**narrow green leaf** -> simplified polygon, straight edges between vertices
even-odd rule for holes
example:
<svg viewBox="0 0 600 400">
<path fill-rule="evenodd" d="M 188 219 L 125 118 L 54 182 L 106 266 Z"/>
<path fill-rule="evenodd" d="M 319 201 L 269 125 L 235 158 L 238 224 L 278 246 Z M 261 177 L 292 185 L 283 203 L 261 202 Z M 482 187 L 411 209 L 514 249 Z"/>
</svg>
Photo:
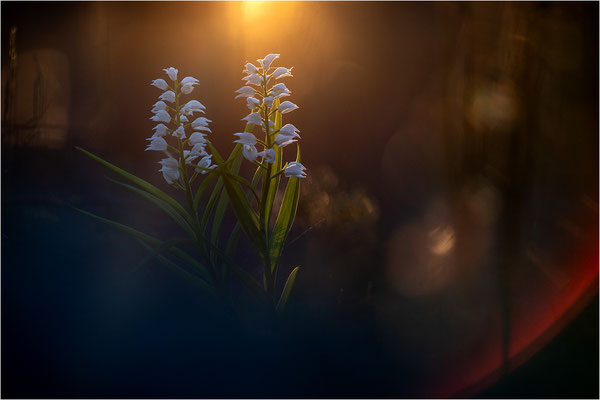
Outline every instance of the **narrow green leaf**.
<svg viewBox="0 0 600 400">
<path fill-rule="evenodd" d="M 192 225 L 191 216 L 186 212 L 185 216 L 180 215 L 170 204 L 153 195 L 134 186 L 115 180 L 111 178 L 107 178 L 111 181 L 130 190 L 135 193 L 145 198 L 150 201 L 156 205 L 164 211 L 177 223 L 187 232 L 194 238 L 195 234 Z"/>
<path fill-rule="evenodd" d="M 291 295 L 295 284 L 297 274 L 299 270 L 299 267 L 295 267 L 292 271 L 288 277 L 283 290 L 281 296 L 277 305 L 277 312 L 283 313 Z"/>
<path fill-rule="evenodd" d="M 155 186 L 144 180 L 114 165 L 91 153 L 77 146 L 75 148 L 82 152 L 91 158 L 99 162 L 147 191 L 153 194 L 169 204 L 180 213 L 184 215 L 186 212 L 180 203 Z"/>
<path fill-rule="evenodd" d="M 271 217 L 274 200 L 278 190 L 281 175 L 278 175 L 274 178 L 272 178 L 266 198 L 266 203 L 264 206 L 265 224 L 264 228 L 267 233 L 269 231 L 270 219 Z M 272 147 L 275 151 L 276 155 L 275 163 L 269 165 L 268 176 L 272 176 L 280 170 L 282 165 L 282 149 L 275 145 Z M 275 124 L 273 129 L 276 131 L 281 128 L 282 122 L 282 115 L 278 110 L 272 117 Z M 273 106 L 275 109 L 279 104 L 279 100 L 276 99 Z"/>
<path fill-rule="evenodd" d="M 197 276 L 192 274 L 172 261 L 167 258 L 163 254 L 159 254 L 156 256 L 163 264 L 171 269 L 180 276 L 189 282 L 205 291 L 210 294 L 216 299 L 217 294 L 213 286 L 208 283 L 201 278 Z M 140 244 L 150 252 L 156 253 L 154 249 L 147 243 L 141 239 L 137 239 Z"/>
<path fill-rule="evenodd" d="M 99 221 L 116 228 L 148 243 L 157 246 L 163 245 L 163 241 L 152 236 L 139 231 L 126 225 L 96 215 L 74 207 L 74 209 Z M 169 250 L 183 261 L 196 268 L 203 278 L 210 280 L 211 279 L 210 274 L 204 266 L 192 257 L 182 250 L 176 247 L 173 247 Z"/>
<path fill-rule="evenodd" d="M 215 173 L 211 173 L 204 179 L 198 188 L 193 200 L 193 204 L 194 210 L 198 210 L 199 205 L 202 195 L 207 188 L 217 175 Z"/>
<path fill-rule="evenodd" d="M 270 255 L 272 268 L 276 270 L 278 261 L 286 238 L 293 224 L 297 209 L 300 189 L 300 178 L 291 177 L 288 182 L 278 216 L 272 234 L 270 242 Z M 300 162 L 301 157 L 299 145 L 298 147 L 296 161 Z"/>
<path fill-rule="evenodd" d="M 209 147 L 218 166 L 218 170 L 220 174 L 229 198 L 233 209 L 245 233 L 262 256 L 269 257 L 264 252 L 264 243 L 261 239 L 258 220 L 254 212 L 251 208 L 246 197 L 238 182 L 230 177 L 230 173 L 222 158 L 216 149 L 209 142 Z"/>
</svg>

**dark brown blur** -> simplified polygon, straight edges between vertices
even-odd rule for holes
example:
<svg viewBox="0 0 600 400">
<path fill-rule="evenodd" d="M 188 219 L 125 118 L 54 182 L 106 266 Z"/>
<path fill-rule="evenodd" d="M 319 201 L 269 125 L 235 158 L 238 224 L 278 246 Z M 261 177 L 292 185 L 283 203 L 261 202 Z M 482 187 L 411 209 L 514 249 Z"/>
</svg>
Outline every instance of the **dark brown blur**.
<svg viewBox="0 0 600 400">
<path fill-rule="evenodd" d="M 551 340 L 598 292 L 598 3 L 533 3 L 253 2 L 147 3 L 2 3 L 2 136 L 3 178 L 11 194 L 19 191 L 16 175 L 57 159 L 80 180 L 86 179 L 81 171 L 101 167 L 75 154 L 74 145 L 81 146 L 156 184 L 166 186 L 157 171 L 159 156 L 143 151 L 153 126 L 150 109 L 160 92 L 149 83 L 163 76 L 162 69 L 173 66 L 201 81 L 192 94 L 206 106 L 216 147 L 227 153 L 247 111 L 244 100 L 233 100 L 235 90 L 242 86 L 242 66 L 270 53 L 280 53 L 277 66 L 293 67 L 294 77 L 284 80 L 299 108 L 283 118 L 300 129 L 303 164 L 308 168 L 296 222 L 283 256 L 282 276 L 300 264 L 297 314 L 312 313 L 325 320 L 328 315 L 349 315 L 371 330 L 389 359 L 402 363 L 412 380 L 407 389 L 375 394 L 383 397 L 473 395 L 515 369 Z M 162 215 L 116 211 L 138 226 Z M 40 154 L 23 166 L 25 154 Z"/>
</svg>

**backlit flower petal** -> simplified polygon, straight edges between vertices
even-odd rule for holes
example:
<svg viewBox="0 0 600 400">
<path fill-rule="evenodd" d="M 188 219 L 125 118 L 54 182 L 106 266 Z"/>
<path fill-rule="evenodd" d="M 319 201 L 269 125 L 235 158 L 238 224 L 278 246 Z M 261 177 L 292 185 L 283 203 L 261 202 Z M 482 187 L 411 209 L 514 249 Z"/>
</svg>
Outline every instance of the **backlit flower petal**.
<svg viewBox="0 0 600 400">
<path fill-rule="evenodd" d="M 162 100 L 167 101 L 172 103 L 175 102 L 175 93 L 172 91 L 170 90 L 165 92 L 159 96 L 159 99 Z"/>
<path fill-rule="evenodd" d="M 262 123 L 262 118 L 259 113 L 253 112 L 255 113 L 252 113 L 243 118 L 242 119 L 242 120 L 247 122 L 248 123 L 257 125 Z"/>
<path fill-rule="evenodd" d="M 162 90 L 166 90 L 168 89 L 168 85 L 166 81 L 163 79 L 156 79 L 152 81 L 151 85 L 156 87 Z"/>
<path fill-rule="evenodd" d="M 254 162 L 258 156 L 258 152 L 254 145 L 244 145 L 242 151 L 243 156 L 250 162 Z"/>
<path fill-rule="evenodd" d="M 293 77 L 293 75 L 291 73 L 292 68 L 278 67 L 272 74 L 271 76 L 276 79 L 282 78 L 285 77 Z"/>
<path fill-rule="evenodd" d="M 239 94 L 235 97 L 236 99 L 240 97 L 250 97 L 255 95 L 255 91 L 252 87 L 248 86 L 243 86 L 243 87 L 235 91 L 237 92 L 234 92 Z"/>
<path fill-rule="evenodd" d="M 264 70 L 268 70 L 273 61 L 279 57 L 279 54 L 268 54 L 268 55 L 263 58 L 265 59 L 262 59 L 256 60 L 260 63 Z"/>
<path fill-rule="evenodd" d="M 173 67 L 169 67 L 171 68 L 163 69 L 167 74 L 172 81 L 178 80 L 177 79 L 178 70 Z"/>
<path fill-rule="evenodd" d="M 159 110 L 154 116 L 150 118 L 152 121 L 159 122 L 164 122 L 169 123 L 171 120 L 171 118 L 168 112 L 164 110 Z"/>
<path fill-rule="evenodd" d="M 289 101 L 284 101 L 283 104 L 282 102 L 278 108 L 278 111 L 283 114 L 290 112 L 300 107 L 297 106 L 297 105 Z"/>
<path fill-rule="evenodd" d="M 258 153 L 259 156 L 264 157 L 265 161 L 271 164 L 275 163 L 276 155 L 276 153 L 274 149 L 268 149 Z"/>
<path fill-rule="evenodd" d="M 234 136 L 238 136 L 240 138 L 236 140 L 235 139 L 234 143 L 240 143 L 244 145 L 255 145 L 257 141 L 256 137 L 251 133 L 247 132 L 243 132 L 241 133 L 235 133 Z"/>
<path fill-rule="evenodd" d="M 161 137 L 157 137 L 153 139 L 152 140 L 145 150 L 146 151 L 150 150 L 155 151 L 166 151 L 167 149 L 167 142 Z"/>
</svg>

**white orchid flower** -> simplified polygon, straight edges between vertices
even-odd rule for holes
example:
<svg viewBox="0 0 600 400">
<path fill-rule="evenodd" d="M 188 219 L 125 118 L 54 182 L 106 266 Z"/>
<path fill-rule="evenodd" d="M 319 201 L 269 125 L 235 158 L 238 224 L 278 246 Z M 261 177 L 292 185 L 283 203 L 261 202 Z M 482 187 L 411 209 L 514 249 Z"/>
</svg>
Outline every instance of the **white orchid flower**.
<svg viewBox="0 0 600 400">
<path fill-rule="evenodd" d="M 159 122 L 164 122 L 169 123 L 171 120 L 171 118 L 168 112 L 164 110 L 159 110 L 154 116 L 150 118 L 152 121 Z"/>
<path fill-rule="evenodd" d="M 289 178 L 290 177 L 304 178 L 306 177 L 306 173 L 304 172 L 306 169 L 301 163 L 295 162 L 290 162 L 286 167 L 284 171 L 285 176 Z"/>
<path fill-rule="evenodd" d="M 240 97 L 251 97 L 255 95 L 255 89 L 249 86 L 244 86 L 234 92 L 239 94 L 234 98 L 236 99 Z"/>
<path fill-rule="evenodd" d="M 266 72 L 269 69 L 272 62 L 279 57 L 279 54 L 269 54 L 263 59 L 259 59 L 257 60 L 261 65 Z"/>
<path fill-rule="evenodd" d="M 183 78 L 181 82 L 182 85 L 191 84 L 195 85 L 198 84 L 199 80 L 193 77 L 189 76 L 184 78 Z"/>
<path fill-rule="evenodd" d="M 284 101 L 283 104 L 282 102 L 278 108 L 278 111 L 282 114 L 284 114 L 292 111 L 299 108 L 297 105 L 289 101 Z"/>
<path fill-rule="evenodd" d="M 185 94 L 190 94 L 193 90 L 195 85 L 197 85 L 199 81 L 195 78 L 191 77 L 185 77 L 181 82 L 182 86 L 181 88 L 181 92 Z"/>
<path fill-rule="evenodd" d="M 171 102 L 171 103 L 175 102 L 176 97 L 174 92 L 170 90 L 165 92 L 159 96 L 159 99 L 165 101 Z"/>
<path fill-rule="evenodd" d="M 275 143 L 281 148 L 283 148 L 290 144 L 291 144 L 297 141 L 297 138 L 296 138 L 292 136 L 288 136 L 280 133 L 275 139 Z"/>
<path fill-rule="evenodd" d="M 263 101 L 266 107 L 271 108 L 273 106 L 273 102 L 274 100 L 273 96 L 266 96 L 268 97 L 264 97 Z"/>
<path fill-rule="evenodd" d="M 257 74 L 251 74 L 253 75 L 249 75 L 241 79 L 246 81 L 246 84 L 250 84 L 259 86 L 263 84 L 263 78 Z"/>
<path fill-rule="evenodd" d="M 169 158 L 164 159 L 159 162 L 162 166 L 160 170 L 163 174 L 164 179 L 166 180 L 168 184 L 172 184 L 178 180 L 180 176 L 179 168 L 178 170 L 179 165 L 178 161 L 174 159 L 169 157 Z"/>
<path fill-rule="evenodd" d="M 189 141 L 192 145 L 203 144 L 205 144 L 207 142 L 206 138 L 206 134 L 204 134 L 200 132 L 195 132 L 190 136 Z"/>
<path fill-rule="evenodd" d="M 166 110 L 167 108 L 167 106 L 165 102 L 161 101 L 157 101 L 153 106 L 152 110 L 150 110 L 154 113 L 155 113 L 161 110 Z"/>
<path fill-rule="evenodd" d="M 276 153 L 274 149 L 267 149 L 257 154 L 260 156 L 264 158 L 266 162 L 270 163 L 271 164 L 275 163 Z"/>
<path fill-rule="evenodd" d="M 156 79 L 152 81 L 151 85 L 156 87 L 160 89 L 161 90 L 167 90 L 169 87 L 167 83 L 164 79 Z"/>
<path fill-rule="evenodd" d="M 270 75 L 275 79 L 277 79 L 285 77 L 294 77 L 291 73 L 293 67 L 291 68 L 279 67 Z"/>
<path fill-rule="evenodd" d="M 257 159 L 258 155 L 258 151 L 254 145 L 243 145 L 242 153 L 243 157 L 247 159 L 248 161 L 253 162 Z"/>
<path fill-rule="evenodd" d="M 201 143 L 194 145 L 191 151 L 194 155 L 203 156 L 209 155 L 208 154 L 205 149 L 205 144 L 199 144 Z"/>
<path fill-rule="evenodd" d="M 193 129 L 197 129 L 203 127 L 207 127 L 209 122 L 213 122 L 204 117 L 198 117 L 193 121 L 191 125 Z"/>
<path fill-rule="evenodd" d="M 239 137 L 239 139 L 235 140 L 234 143 L 239 143 L 243 145 L 255 145 L 257 141 L 256 137 L 251 133 L 247 132 L 243 132 L 239 133 L 235 133 L 234 135 Z"/>
<path fill-rule="evenodd" d="M 176 81 L 177 79 L 178 70 L 173 67 L 169 67 L 171 68 L 163 69 L 167 74 L 172 81 Z"/>
<path fill-rule="evenodd" d="M 153 129 L 155 131 L 154 135 L 158 137 L 161 136 L 165 136 L 167 133 L 167 129 L 166 125 L 165 125 L 161 123 L 161 124 L 156 125 Z"/>
<path fill-rule="evenodd" d="M 181 87 L 181 92 L 185 94 L 191 94 L 194 88 L 194 84 L 186 84 Z"/>
<path fill-rule="evenodd" d="M 199 168 L 195 170 L 201 173 L 206 175 L 207 171 L 200 169 L 202 168 L 209 169 L 213 169 L 217 167 L 216 165 L 211 165 L 212 160 L 211 159 L 212 155 L 206 155 L 197 164 Z"/>
<path fill-rule="evenodd" d="M 179 139 L 183 139 L 186 137 L 185 130 L 183 124 L 182 124 L 174 131 L 172 135 L 178 137 Z"/>
<path fill-rule="evenodd" d="M 247 104 L 248 108 L 252 110 L 253 109 L 258 107 L 260 103 L 261 102 L 257 99 L 253 97 L 249 97 L 245 100 L 247 100 Z"/>
<path fill-rule="evenodd" d="M 166 151 L 167 149 L 167 142 L 161 137 L 157 137 L 152 139 L 152 140 L 148 146 L 145 150 L 146 151 L 150 150 L 153 151 Z"/>
<path fill-rule="evenodd" d="M 255 112 L 253 113 L 252 113 L 241 119 L 244 121 L 251 124 L 257 125 L 262 123 L 262 118 L 260 114 Z"/>
<path fill-rule="evenodd" d="M 245 69 L 242 72 L 250 75 L 258 72 L 258 68 L 253 64 L 249 62 L 245 65 Z"/>
<path fill-rule="evenodd" d="M 271 88 L 271 94 L 275 99 L 288 96 L 291 94 L 291 91 L 286 87 L 284 83 L 278 83 Z"/>
<path fill-rule="evenodd" d="M 279 130 L 280 134 L 283 134 L 289 136 L 301 138 L 298 134 L 299 130 L 292 124 L 286 124 Z"/>
<path fill-rule="evenodd" d="M 195 100 L 191 100 L 183 106 L 181 110 L 182 114 L 189 116 L 193 115 L 194 112 L 200 112 L 204 113 L 205 106 L 200 103 L 199 101 Z"/>
</svg>

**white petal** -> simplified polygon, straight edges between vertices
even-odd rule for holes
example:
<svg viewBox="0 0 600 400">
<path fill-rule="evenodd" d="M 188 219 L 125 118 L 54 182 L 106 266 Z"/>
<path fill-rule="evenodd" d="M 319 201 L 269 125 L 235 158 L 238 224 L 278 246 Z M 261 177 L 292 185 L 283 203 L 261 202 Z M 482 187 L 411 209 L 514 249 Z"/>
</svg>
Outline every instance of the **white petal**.
<svg viewBox="0 0 600 400">
<path fill-rule="evenodd" d="M 154 116 L 150 118 L 152 121 L 159 122 L 164 122 L 169 123 L 171 120 L 171 118 L 168 112 L 164 110 L 159 110 Z"/>
<path fill-rule="evenodd" d="M 248 86 L 243 86 L 243 87 L 235 91 L 237 92 L 234 93 L 238 93 L 238 96 L 235 97 L 236 99 L 240 97 L 250 97 L 255 95 L 255 91 L 252 87 Z"/>
<path fill-rule="evenodd" d="M 167 149 L 167 142 L 161 137 L 157 137 L 153 139 L 152 140 L 150 144 L 149 144 L 145 150 L 146 151 L 150 150 L 155 151 L 166 151 Z"/>
<path fill-rule="evenodd" d="M 162 123 L 157 125 L 152 129 L 156 131 L 155 132 L 154 135 L 159 136 L 165 136 L 167 132 L 167 127 L 163 124 Z"/>
<path fill-rule="evenodd" d="M 173 133 L 172 135 L 177 137 L 181 139 L 183 139 L 186 137 L 185 130 L 183 125 L 180 125 Z"/>
<path fill-rule="evenodd" d="M 251 63 L 247 63 L 245 66 L 245 69 L 241 72 L 248 74 L 254 74 L 258 72 L 258 70 L 256 66 L 253 66 L 255 65 Z"/>
<path fill-rule="evenodd" d="M 281 133 L 285 135 L 296 137 L 300 137 L 297 133 L 297 132 L 301 132 L 292 124 L 286 124 L 280 129 L 280 133 Z"/>
<path fill-rule="evenodd" d="M 206 138 L 206 134 L 204 134 L 200 132 L 195 132 L 190 136 L 189 140 L 192 145 L 203 144 L 207 143 Z"/>
<path fill-rule="evenodd" d="M 172 103 L 175 102 L 175 94 L 174 92 L 169 90 L 169 91 L 164 92 L 159 98 L 161 100 L 167 101 Z"/>
<path fill-rule="evenodd" d="M 190 84 L 194 85 L 199 83 L 198 79 L 191 77 L 188 76 L 188 77 L 183 78 L 181 82 L 182 85 Z"/>
<path fill-rule="evenodd" d="M 257 125 L 262 123 L 262 118 L 259 113 L 254 112 L 241 119 L 244 121 L 246 121 L 251 124 Z"/>
<path fill-rule="evenodd" d="M 243 132 L 241 133 L 235 133 L 234 136 L 238 136 L 240 138 L 236 140 L 235 139 L 234 143 L 240 143 L 244 145 L 255 145 L 257 141 L 255 136 L 251 133 L 247 132 Z"/>
<path fill-rule="evenodd" d="M 250 162 L 254 162 L 258 156 L 258 153 L 256 148 L 252 145 L 244 145 L 242 151 L 243 156 Z"/>
<path fill-rule="evenodd" d="M 264 70 L 268 70 L 269 69 L 271 64 L 275 59 L 279 57 L 279 54 L 269 54 L 263 59 L 256 60 L 260 63 Z"/>
<path fill-rule="evenodd" d="M 263 78 L 260 76 L 256 74 L 251 74 L 241 79 L 244 80 L 245 80 L 247 84 L 257 85 L 258 86 L 262 85 L 263 81 Z"/>
<path fill-rule="evenodd" d="M 261 102 L 257 99 L 253 97 L 248 97 L 247 100 L 247 104 L 248 108 L 252 110 L 253 109 L 257 107 L 260 103 Z"/>
<path fill-rule="evenodd" d="M 181 92 L 185 94 L 189 94 L 193 91 L 194 87 L 193 84 L 186 84 L 181 87 Z"/>
<path fill-rule="evenodd" d="M 168 89 L 168 85 L 166 81 L 163 79 L 156 79 L 152 81 L 151 85 L 156 87 L 162 90 L 166 90 Z"/>
<path fill-rule="evenodd" d="M 265 161 L 272 164 L 275 163 L 276 154 L 274 149 L 267 149 L 257 154 L 265 159 Z"/>
<path fill-rule="evenodd" d="M 289 77 L 293 77 L 293 75 L 291 73 L 292 68 L 278 67 L 272 74 L 271 76 L 276 79 L 277 79 L 289 76 Z"/>
<path fill-rule="evenodd" d="M 167 74 L 172 81 L 176 81 L 177 79 L 178 70 L 173 67 L 169 67 L 171 68 L 163 69 Z"/>
<path fill-rule="evenodd" d="M 272 96 L 268 96 L 263 99 L 265 105 L 269 108 L 271 108 L 273 105 L 274 98 Z"/>
<path fill-rule="evenodd" d="M 281 103 L 277 110 L 283 114 L 290 112 L 300 107 L 297 106 L 297 105 L 289 101 L 283 101 L 285 102 Z"/>
</svg>

